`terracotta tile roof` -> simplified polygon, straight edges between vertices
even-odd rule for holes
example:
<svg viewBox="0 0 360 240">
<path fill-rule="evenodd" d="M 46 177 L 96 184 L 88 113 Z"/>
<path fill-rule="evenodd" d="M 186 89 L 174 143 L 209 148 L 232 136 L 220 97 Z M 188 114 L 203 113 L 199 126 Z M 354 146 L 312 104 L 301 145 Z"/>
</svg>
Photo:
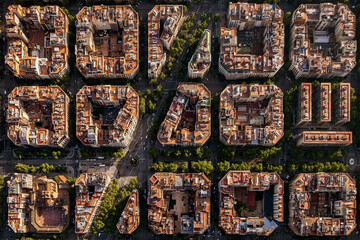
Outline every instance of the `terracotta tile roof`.
<svg viewBox="0 0 360 240">
<path fill-rule="evenodd" d="M 347 5 L 343 4 L 322 3 L 320 4 L 303 4 L 298 7 L 293 14 L 292 19 L 291 47 L 290 56 L 292 63 L 290 68 L 294 73 L 296 78 L 303 77 L 325 77 L 345 76 L 356 66 L 356 40 L 353 40 L 355 36 L 355 32 L 356 18 Z M 309 39 L 312 35 L 313 39 Z"/>
<path fill-rule="evenodd" d="M 289 225 L 295 234 L 301 236 L 341 236 L 350 235 L 352 231 L 356 229 L 356 182 L 346 173 L 326 173 L 321 172 L 317 173 L 300 173 L 290 184 L 290 199 L 289 210 L 290 212 Z"/>
<path fill-rule="evenodd" d="M 133 134 L 139 118 L 139 97 L 137 93 L 132 87 L 128 86 L 102 85 L 98 85 L 94 86 L 85 86 L 77 93 L 76 98 L 77 123 L 76 134 L 78 138 L 83 144 L 95 147 L 103 146 L 122 147 L 128 146 L 133 136 Z M 101 111 L 100 117 L 93 111 L 96 108 Z"/>
<path fill-rule="evenodd" d="M 209 139 L 211 132 L 211 103 L 210 105 L 211 97 L 210 92 L 204 84 L 192 84 L 182 83 L 177 87 L 177 92 L 175 96 L 168 112 L 158 131 L 157 138 L 162 145 L 171 146 L 179 145 L 186 146 L 201 146 Z"/>
<path fill-rule="evenodd" d="M 202 234 L 210 225 L 210 213 L 211 209 L 210 205 L 211 183 L 209 179 L 202 173 L 155 173 L 150 179 L 148 183 L 148 196 L 147 200 L 148 204 L 148 225 L 153 232 L 157 235 L 172 235 L 177 233 L 188 234 Z M 183 212 L 183 210 L 179 209 L 179 206 L 186 206 L 189 202 L 194 204 L 194 208 L 193 212 Z M 169 209 L 170 203 L 174 208 L 176 204 L 176 209 Z M 171 200 L 174 196 L 175 199 Z"/>
<path fill-rule="evenodd" d="M 235 234 L 239 235 L 254 234 L 265 236 L 269 236 L 278 226 L 276 222 L 284 222 L 284 182 L 277 173 L 268 173 L 266 172 L 256 173 L 248 171 L 229 171 L 220 181 L 218 185 L 219 189 L 220 207 L 219 220 L 219 224 L 222 230 L 227 234 Z M 268 209 L 265 211 L 271 211 L 274 221 L 272 221 L 266 217 L 258 216 L 238 216 L 235 206 L 236 202 L 242 202 L 250 207 L 256 207 L 256 192 L 265 191 L 273 192 L 272 200 L 266 199 L 273 202 L 272 209 Z"/>
<path fill-rule="evenodd" d="M 68 133 L 68 113 L 70 100 L 64 91 L 59 86 L 53 85 L 55 86 L 26 86 L 14 88 L 8 96 L 8 105 L 6 113 L 6 120 L 8 124 L 8 128 L 7 135 L 14 144 L 20 146 L 25 145 L 36 146 L 65 147 L 70 139 Z M 41 123 L 41 126 L 36 125 Z"/>
<path fill-rule="evenodd" d="M 8 41 L 8 51 L 5 57 L 5 62 L 16 77 L 28 79 L 45 79 L 62 77 L 68 70 L 68 66 L 67 62 L 68 56 L 68 45 L 67 41 L 68 25 L 68 18 L 59 6 L 33 6 L 26 8 L 19 5 L 10 5 L 7 10 L 6 15 L 6 34 Z"/>
<path fill-rule="evenodd" d="M 284 134 L 283 94 L 281 89 L 274 85 L 260 85 L 255 84 L 251 85 L 228 85 L 222 92 L 220 96 L 220 111 L 219 115 L 220 129 L 220 141 L 227 145 L 256 145 L 271 146 L 275 144 L 281 139 Z"/>
<path fill-rule="evenodd" d="M 77 69 L 87 78 L 95 78 L 99 77 L 112 78 L 126 78 L 131 79 L 135 77 L 139 69 L 139 18 L 137 12 L 129 5 L 118 5 L 114 6 L 98 5 L 93 5 L 95 6 L 82 8 L 77 15 L 76 26 L 77 36 L 76 34 L 77 42 L 76 49 Z"/>
</svg>

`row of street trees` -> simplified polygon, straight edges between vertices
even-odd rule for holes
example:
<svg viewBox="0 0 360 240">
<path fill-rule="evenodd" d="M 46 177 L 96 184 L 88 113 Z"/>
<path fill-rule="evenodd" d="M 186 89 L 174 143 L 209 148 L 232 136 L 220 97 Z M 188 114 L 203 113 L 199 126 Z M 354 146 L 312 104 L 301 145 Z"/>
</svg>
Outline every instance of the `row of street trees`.
<svg viewBox="0 0 360 240">
<path fill-rule="evenodd" d="M 160 162 L 156 162 L 149 168 L 154 172 L 174 172 L 172 173 L 179 172 L 197 172 L 195 173 L 204 172 L 208 177 L 214 168 L 211 162 L 211 161 L 202 160 L 204 161 L 199 160 L 201 161 L 191 161 L 190 164 L 190 168 L 188 162 L 178 163 L 171 162 L 171 163 Z"/>
</svg>

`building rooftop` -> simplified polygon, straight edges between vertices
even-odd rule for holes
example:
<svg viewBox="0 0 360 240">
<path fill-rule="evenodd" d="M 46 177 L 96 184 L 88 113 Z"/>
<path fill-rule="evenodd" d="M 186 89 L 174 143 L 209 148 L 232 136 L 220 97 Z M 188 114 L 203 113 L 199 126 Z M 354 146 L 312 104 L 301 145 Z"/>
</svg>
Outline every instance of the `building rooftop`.
<svg viewBox="0 0 360 240">
<path fill-rule="evenodd" d="M 298 109 L 297 113 L 299 122 L 311 122 L 312 120 L 312 84 L 310 83 L 301 83 L 300 88 L 300 100 L 299 98 L 300 104 L 300 109 Z"/>
<path fill-rule="evenodd" d="M 228 85 L 222 92 L 220 96 L 220 111 L 219 115 L 220 129 L 220 141 L 227 145 L 256 145 L 271 146 L 275 144 L 281 139 L 284 134 L 283 93 L 281 89 L 275 85 L 261 85 L 254 84 L 250 85 Z"/>
<path fill-rule="evenodd" d="M 139 97 L 137 92 L 130 86 L 100 85 L 94 86 L 85 86 L 76 94 L 76 107 L 77 115 L 76 134 L 79 140 L 85 145 L 96 147 L 102 146 L 117 147 L 125 147 L 129 145 L 139 118 Z"/>
<path fill-rule="evenodd" d="M 240 2 L 234 3 L 230 2 L 228 12 L 228 28 L 221 27 L 219 68 L 220 72 L 224 74 L 227 80 L 231 80 L 250 77 L 273 77 L 277 71 L 281 68 L 284 62 L 284 37 L 283 12 L 278 5 L 268 4 L 260 4 Z"/>
<path fill-rule="evenodd" d="M 339 121 L 344 122 L 350 122 L 351 110 L 351 87 L 350 83 L 340 83 L 339 88 L 338 95 L 339 93 L 338 99 L 340 107 L 339 110 Z"/>
<path fill-rule="evenodd" d="M 166 57 L 166 53 L 170 48 L 182 25 L 184 20 L 184 14 L 182 5 L 155 5 L 152 10 L 148 14 L 148 74 L 149 78 L 157 78 L 159 75 L 163 66 L 165 65 Z"/>
<path fill-rule="evenodd" d="M 27 8 L 19 5 L 9 5 L 5 16 L 6 24 L 5 28 L 8 44 L 7 53 L 5 57 L 5 62 L 16 77 L 28 79 L 45 79 L 62 77 L 67 72 L 68 48 L 67 38 L 68 28 L 68 18 L 61 8 L 57 6 L 32 6 Z"/>
<path fill-rule="evenodd" d="M 147 200 L 148 206 L 148 225 L 153 232 L 157 235 L 163 234 L 170 235 L 179 233 L 184 234 L 201 234 L 210 226 L 211 196 L 211 183 L 204 173 L 156 173 L 148 180 L 148 196 Z"/>
<path fill-rule="evenodd" d="M 301 173 L 290 183 L 289 226 L 296 235 L 303 236 L 340 236 L 349 235 L 356 227 L 356 182 L 346 173 L 326 173 L 321 172 L 317 173 Z"/>
<path fill-rule="evenodd" d="M 139 225 L 140 221 L 140 217 L 139 198 L 139 194 L 137 189 L 134 189 L 131 194 L 121 215 L 117 224 L 117 228 L 121 235 L 122 234 L 131 234 L 136 230 Z"/>
<path fill-rule="evenodd" d="M 188 76 L 191 78 L 203 77 L 202 73 L 203 73 L 207 72 L 210 68 L 211 62 L 211 31 L 207 29 L 205 29 L 195 51 L 190 60 L 188 64 Z"/>
<path fill-rule="evenodd" d="M 320 103 L 319 112 L 320 116 L 319 121 L 321 123 L 327 122 L 331 122 L 331 92 L 332 94 L 331 87 L 331 83 L 321 83 L 320 86 L 320 92 L 319 90 L 320 98 Z"/>
<path fill-rule="evenodd" d="M 324 82 L 314 89 L 316 93 L 312 94 L 312 83 L 301 83 L 298 95 L 298 106 L 296 110 L 296 127 L 303 127 L 302 125 L 314 127 L 326 128 L 336 125 L 341 125 L 350 122 L 351 94 L 351 87 L 350 83 L 337 83 L 333 84 Z M 313 113 L 316 117 L 312 118 Z"/>
<path fill-rule="evenodd" d="M 91 7 L 83 7 L 76 16 L 76 37 L 77 43 L 75 48 L 77 69 L 87 78 L 95 78 L 99 77 L 112 78 L 125 78 L 132 79 L 137 73 L 139 69 L 139 18 L 137 12 L 129 5 L 118 5 L 114 6 L 100 5 L 95 5 Z"/>
<path fill-rule="evenodd" d="M 347 5 L 339 3 L 338 4 L 326 3 L 319 4 L 303 4 L 298 7 L 293 14 L 292 19 L 291 42 L 291 48 L 290 57 L 292 62 L 291 69 L 294 73 L 296 78 L 303 77 L 325 77 L 345 76 L 356 66 L 356 56 L 357 44 L 355 39 L 356 18 Z"/>
<path fill-rule="evenodd" d="M 219 189 L 220 207 L 219 225 L 226 234 L 235 234 L 239 235 L 254 234 L 265 236 L 269 236 L 278 226 L 275 221 L 284 222 L 284 185 L 283 181 L 277 173 L 268 173 L 266 172 L 256 173 L 248 171 L 229 171 L 220 181 L 218 185 Z M 245 205 L 249 211 L 243 211 L 240 217 L 236 210 L 238 203 Z"/>
<path fill-rule="evenodd" d="M 67 180 L 64 176 L 57 176 L 57 180 L 49 179 L 45 176 L 39 177 L 28 174 L 16 174 L 7 181 L 8 189 L 7 203 L 8 205 L 8 226 L 16 233 L 26 233 L 30 232 L 45 233 L 60 233 L 69 225 L 69 199 L 68 190 L 69 186 Z"/>
<path fill-rule="evenodd" d="M 160 143 L 164 146 L 202 146 L 209 138 L 211 134 L 211 93 L 204 84 L 196 84 L 180 83 L 175 96 L 168 112 L 158 131 L 157 137 Z"/>
<path fill-rule="evenodd" d="M 329 131 L 304 131 L 299 134 L 297 138 L 298 138 L 297 144 L 303 146 L 346 146 L 352 144 L 352 132 L 348 131 L 331 131 L 327 130 Z"/>
<path fill-rule="evenodd" d="M 69 137 L 68 124 L 69 98 L 63 90 L 58 86 L 54 85 L 52 86 L 23 86 L 14 88 L 8 95 L 8 105 L 6 113 L 6 119 L 8 126 L 7 135 L 14 144 L 18 146 L 23 146 L 27 145 L 36 147 L 39 146 L 60 147 L 64 148 L 70 139 Z"/>
<path fill-rule="evenodd" d="M 86 173 L 81 175 L 77 179 L 75 183 L 76 191 L 76 196 L 75 219 L 75 233 L 82 234 L 88 233 L 95 218 L 102 201 L 103 197 L 104 197 L 111 180 L 109 176 L 105 173 L 96 173 L 90 174 Z"/>
</svg>

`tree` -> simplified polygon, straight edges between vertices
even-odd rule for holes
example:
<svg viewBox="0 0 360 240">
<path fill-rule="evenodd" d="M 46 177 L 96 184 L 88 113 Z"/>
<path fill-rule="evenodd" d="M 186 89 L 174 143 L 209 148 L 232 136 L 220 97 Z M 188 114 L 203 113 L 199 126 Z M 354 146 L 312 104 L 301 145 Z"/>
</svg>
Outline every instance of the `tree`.
<svg viewBox="0 0 360 240">
<path fill-rule="evenodd" d="M 139 105 L 140 111 L 141 114 L 145 114 L 146 112 L 146 105 L 145 98 L 141 97 L 140 96 L 140 101 Z"/>
<path fill-rule="evenodd" d="M 284 135 L 285 141 L 289 142 L 292 138 L 293 136 L 292 131 L 290 130 L 286 130 Z"/>
<path fill-rule="evenodd" d="M 165 149 L 164 155 L 167 157 L 171 157 L 174 152 L 174 150 L 172 149 L 167 149 L 166 151 Z"/>
<path fill-rule="evenodd" d="M 125 154 L 124 153 L 122 148 L 120 148 L 112 154 L 112 157 L 117 159 L 122 158 L 123 158 Z"/>
<path fill-rule="evenodd" d="M 218 22 L 220 18 L 220 14 L 218 13 L 217 12 L 214 16 L 214 22 Z"/>
<path fill-rule="evenodd" d="M 151 79 L 149 81 L 150 86 L 151 85 L 157 85 L 158 84 L 158 80 L 155 78 Z"/>
<path fill-rule="evenodd" d="M 222 174 L 224 174 L 230 170 L 230 167 L 231 165 L 229 161 L 222 161 L 224 162 L 219 162 L 217 165 L 217 171 L 221 173 Z"/>
<path fill-rule="evenodd" d="M 266 163 L 265 166 L 265 170 L 268 172 L 275 172 L 280 174 L 282 172 L 283 168 L 280 164 L 268 163 Z"/>
<path fill-rule="evenodd" d="M 148 106 L 149 112 L 154 112 L 156 108 L 156 104 L 154 103 L 150 100 L 148 102 Z"/>
<path fill-rule="evenodd" d="M 156 149 L 157 148 L 153 148 L 153 147 L 149 149 L 149 153 L 152 157 L 153 159 L 157 159 L 158 155 L 158 153 Z"/>
<path fill-rule="evenodd" d="M 132 189 L 138 188 L 138 182 L 137 178 L 132 178 L 130 181 L 129 186 L 128 184 L 128 188 L 131 192 Z"/>
<path fill-rule="evenodd" d="M 175 149 L 174 155 L 177 159 L 181 158 L 182 153 L 181 152 L 178 148 L 176 151 Z"/>
<path fill-rule="evenodd" d="M 158 163 L 153 163 L 153 164 L 150 168 L 152 171 L 157 172 L 176 172 L 178 168 L 178 165 L 176 163 L 172 163 L 156 162 Z"/>
<path fill-rule="evenodd" d="M 156 92 L 160 94 L 161 92 L 162 94 L 163 89 L 164 88 L 160 85 L 158 85 L 155 90 Z"/>
<path fill-rule="evenodd" d="M 190 150 L 186 149 L 184 149 L 183 154 L 184 158 L 189 159 L 191 156 L 192 155 Z"/>
<path fill-rule="evenodd" d="M 223 146 L 220 148 L 219 155 L 223 160 L 233 160 L 235 156 L 236 150 L 236 148 L 234 147 Z"/>
<path fill-rule="evenodd" d="M 159 78 L 160 81 L 164 81 L 166 79 L 166 75 L 162 72 L 161 71 Z"/>
<path fill-rule="evenodd" d="M 192 171 L 197 172 L 203 172 L 206 174 L 204 175 L 209 175 L 213 170 L 213 166 L 211 162 L 212 161 L 208 161 L 204 160 L 205 161 L 192 161 L 191 163 L 191 167 Z"/>
<path fill-rule="evenodd" d="M 253 171 L 258 172 L 262 172 L 263 170 L 263 163 L 257 163 L 254 168 Z"/>
<path fill-rule="evenodd" d="M 198 147 L 195 151 L 196 156 L 200 159 L 205 159 L 209 157 L 211 152 L 212 151 L 208 148 L 200 147 Z"/>
<path fill-rule="evenodd" d="M 177 171 L 178 167 L 179 166 L 175 163 L 168 163 L 167 165 L 166 163 L 166 168 L 165 168 L 167 172 L 171 172 L 175 173 Z"/>
<path fill-rule="evenodd" d="M 290 26 L 291 22 L 291 16 L 292 16 L 291 12 L 286 12 L 284 17 L 283 20 L 283 24 L 286 26 L 284 27 Z"/>
<path fill-rule="evenodd" d="M 249 170 L 251 169 L 251 165 L 249 163 L 245 162 L 240 162 L 242 163 L 232 163 L 230 169 L 231 170 L 243 170 L 241 171 Z"/>
<path fill-rule="evenodd" d="M 294 173 L 297 172 L 298 168 L 299 167 L 295 164 L 289 164 L 287 168 L 287 171 L 290 172 Z"/>
<path fill-rule="evenodd" d="M 150 168 L 152 171 L 157 172 L 163 172 L 164 170 L 164 164 L 163 162 L 159 162 L 157 163 L 153 163 L 151 167 Z"/>
<path fill-rule="evenodd" d="M 339 150 L 335 151 L 329 151 L 328 154 L 328 158 L 331 160 L 341 160 L 341 159 L 343 156 L 343 152 L 342 150 Z"/>
<path fill-rule="evenodd" d="M 61 155 L 61 152 L 59 151 L 54 151 L 53 150 L 52 155 L 54 158 L 54 159 L 58 159 Z"/>
<path fill-rule="evenodd" d="M 188 162 L 184 162 L 181 166 L 181 170 L 184 174 L 185 173 L 189 171 L 189 166 Z"/>
</svg>

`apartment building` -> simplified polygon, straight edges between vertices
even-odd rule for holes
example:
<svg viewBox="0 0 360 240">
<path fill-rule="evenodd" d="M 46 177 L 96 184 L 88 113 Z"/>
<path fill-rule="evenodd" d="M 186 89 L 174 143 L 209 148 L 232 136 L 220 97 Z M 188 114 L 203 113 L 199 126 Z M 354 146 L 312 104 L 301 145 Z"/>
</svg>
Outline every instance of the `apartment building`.
<svg viewBox="0 0 360 240">
<path fill-rule="evenodd" d="M 120 234 L 131 234 L 138 228 L 140 221 L 140 216 L 139 197 L 139 193 L 137 189 L 133 189 L 131 194 L 122 213 L 117 224 L 117 228 Z"/>
<path fill-rule="evenodd" d="M 200 146 L 204 145 L 211 135 L 211 93 L 204 84 L 198 84 L 180 83 L 177 89 L 176 95 L 174 97 L 166 116 L 159 129 L 157 136 L 157 138 L 163 146 Z"/>
<path fill-rule="evenodd" d="M 260 4 L 241 2 L 234 3 L 230 2 L 227 17 L 227 23 L 228 27 L 221 27 L 220 43 L 219 72 L 223 74 L 227 80 L 245 79 L 251 77 L 273 77 L 284 63 L 284 37 L 283 12 L 278 5 L 264 3 Z"/>
<path fill-rule="evenodd" d="M 76 192 L 75 222 L 75 233 L 80 234 L 84 234 L 89 233 L 92 224 L 98 212 L 102 200 L 106 193 L 108 187 L 111 181 L 110 177 L 105 173 L 85 173 L 80 175 L 75 182 Z"/>
<path fill-rule="evenodd" d="M 350 131 L 341 131 L 327 130 L 325 131 L 303 131 L 300 133 L 295 137 L 297 145 L 297 146 L 308 147 L 312 147 L 333 146 L 344 147 L 349 145 L 352 144 L 352 132 Z"/>
<path fill-rule="evenodd" d="M 301 83 L 298 93 L 297 98 L 297 108 L 295 112 L 296 116 L 296 127 L 309 125 L 312 121 L 312 83 Z"/>
<path fill-rule="evenodd" d="M 209 71 L 211 63 L 211 31 L 207 29 L 205 29 L 199 42 L 196 48 L 195 52 L 192 56 L 188 64 L 188 77 L 191 78 L 199 78 L 203 79 L 205 74 Z"/>
<path fill-rule="evenodd" d="M 347 75 L 356 65 L 356 59 L 357 43 L 355 39 L 356 17 L 346 4 L 319 3 L 321 4 L 302 4 L 296 9 L 292 16 L 291 34 L 290 41 L 290 53 L 291 65 L 290 70 L 292 70 L 296 78 L 302 77 L 313 78 L 320 78 L 343 77 Z"/>
<path fill-rule="evenodd" d="M 284 182 L 277 173 L 270 173 L 266 172 L 256 173 L 248 171 L 230 171 L 218 182 L 220 207 L 219 220 L 220 228 L 227 234 L 245 235 L 250 234 L 254 234 L 262 236 L 269 236 L 278 226 L 277 222 L 284 222 Z M 242 211 L 241 216 L 237 213 L 238 204 L 246 205 L 246 210 Z"/>
<path fill-rule="evenodd" d="M 160 74 L 163 67 L 165 66 L 167 54 L 175 39 L 185 19 L 183 5 L 156 5 L 148 14 L 148 78 L 158 78 Z"/>
<path fill-rule="evenodd" d="M 35 176 L 28 174 L 20 174 L 16 173 L 7 181 L 8 191 L 7 201 L 8 207 L 8 226 L 16 233 L 27 233 L 31 232 L 44 233 L 61 233 L 69 224 L 69 196 L 68 191 L 69 185 L 66 178 L 61 175 L 51 179 L 44 176 Z"/>
<path fill-rule="evenodd" d="M 335 109 L 334 107 L 332 111 L 333 117 L 333 123 L 336 125 L 341 125 L 350 122 L 351 108 L 351 87 L 350 83 L 340 83 L 338 87 L 335 88 L 332 95 L 333 95 L 333 100 L 334 106 L 338 106 Z"/>
<path fill-rule="evenodd" d="M 282 90 L 275 85 L 263 85 L 253 84 L 245 85 L 239 84 L 229 85 L 222 91 L 220 97 L 219 122 L 220 128 L 220 140 L 223 144 L 228 145 L 241 146 L 250 145 L 273 146 L 283 137 L 284 133 L 283 94 Z"/>
<path fill-rule="evenodd" d="M 210 227 L 211 195 L 211 181 L 206 177 L 204 173 L 156 173 L 148 180 L 148 196 L 147 200 L 148 206 L 148 227 L 157 235 L 190 234 L 202 234 Z"/>
<path fill-rule="evenodd" d="M 356 228 L 356 182 L 348 173 L 326 173 L 320 172 L 318 173 L 300 173 L 290 184 L 289 222 L 289 226 L 294 233 L 299 236 L 346 236 L 351 234 Z"/>
<path fill-rule="evenodd" d="M 315 94 L 315 98 L 314 96 L 315 102 L 314 106 L 315 108 L 315 119 L 316 124 L 321 125 L 328 123 L 331 123 L 332 103 L 332 98 L 331 100 L 332 92 L 332 84 L 330 83 L 320 83 L 320 86 L 316 89 Z"/>
<path fill-rule="evenodd" d="M 94 86 L 85 86 L 76 94 L 76 134 L 79 140 L 85 145 L 93 147 L 98 147 L 102 146 L 111 147 L 127 147 L 131 141 L 139 119 L 139 97 L 137 92 L 130 86 L 100 85 L 96 85 Z"/>
<path fill-rule="evenodd" d="M 312 83 L 301 83 L 298 93 L 298 102 L 296 110 L 296 115 L 295 126 L 300 129 L 309 127 L 318 128 L 313 131 L 308 131 L 306 130 L 295 136 L 298 146 L 346 146 L 352 143 L 352 133 L 344 131 L 340 129 L 334 130 L 329 130 L 329 128 L 338 127 L 346 123 L 350 122 L 350 112 L 351 90 L 350 83 L 340 83 L 336 84 L 326 83 L 320 83 L 312 95 Z"/>
<path fill-rule="evenodd" d="M 298 93 L 298 99 L 296 113 L 296 126 L 299 127 L 312 125 L 315 126 L 324 126 L 341 125 L 350 122 L 351 87 L 350 83 L 340 83 L 332 84 L 323 82 L 315 89 L 312 95 L 312 83 L 301 83 Z M 314 119 L 312 116 L 314 113 Z"/>
<path fill-rule="evenodd" d="M 76 60 L 76 65 L 78 69 L 85 78 L 120 78 L 133 79 L 139 71 L 139 17 L 136 11 L 129 5 L 116 5 L 112 6 L 104 5 L 96 5 L 89 7 L 83 7 L 76 16 L 76 44 L 75 48 Z"/>
<path fill-rule="evenodd" d="M 18 146 L 45 147 L 43 146 L 64 148 L 70 140 L 68 125 L 69 105 L 70 99 L 62 89 L 56 85 L 50 86 L 23 86 L 14 88 L 8 95 L 8 104 L 6 112 L 6 119 L 8 126 L 7 135 L 12 142 Z"/>
<path fill-rule="evenodd" d="M 5 57 L 5 62 L 11 72 L 17 77 L 23 79 L 41 80 L 48 79 L 62 78 L 69 71 L 68 62 L 68 41 L 67 37 L 68 31 L 68 17 L 59 6 L 39 6 L 23 7 L 19 5 L 9 5 L 5 15 L 5 30 L 8 44 L 7 49 L 7 53 Z"/>
</svg>

